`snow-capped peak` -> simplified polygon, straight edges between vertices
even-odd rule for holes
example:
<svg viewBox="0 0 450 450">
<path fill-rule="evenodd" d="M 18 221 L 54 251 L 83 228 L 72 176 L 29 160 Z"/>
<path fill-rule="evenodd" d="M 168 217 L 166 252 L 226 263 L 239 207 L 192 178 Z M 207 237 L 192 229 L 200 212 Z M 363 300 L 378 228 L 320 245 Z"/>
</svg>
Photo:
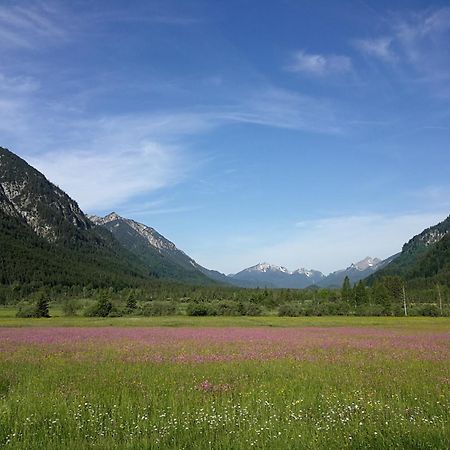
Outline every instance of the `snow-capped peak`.
<svg viewBox="0 0 450 450">
<path fill-rule="evenodd" d="M 368 270 L 367 269 L 376 267 L 381 261 L 379 258 L 373 258 L 369 256 L 358 262 L 353 264 L 349 267 L 354 268 L 357 270 L 360 271 Z"/>
<path fill-rule="evenodd" d="M 290 274 L 289 270 L 286 268 L 282 266 L 272 265 L 268 263 L 264 262 L 265 263 L 260 263 L 247 269 L 247 271 L 254 272 L 270 272 L 268 271 L 275 272 L 280 272 Z"/>
<path fill-rule="evenodd" d="M 319 276 L 323 276 L 324 275 L 320 272 L 315 270 L 303 268 L 299 268 L 299 269 L 293 271 L 292 274 L 304 275 L 308 277 L 309 278 L 315 275 Z"/>
</svg>

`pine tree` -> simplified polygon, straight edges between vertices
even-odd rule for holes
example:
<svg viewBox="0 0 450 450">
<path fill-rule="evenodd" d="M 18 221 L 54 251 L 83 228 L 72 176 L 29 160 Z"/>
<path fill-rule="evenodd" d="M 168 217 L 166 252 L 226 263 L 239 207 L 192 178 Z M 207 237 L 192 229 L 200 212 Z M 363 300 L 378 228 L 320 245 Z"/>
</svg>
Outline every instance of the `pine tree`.
<svg viewBox="0 0 450 450">
<path fill-rule="evenodd" d="M 383 307 L 383 314 L 388 315 L 391 313 L 392 303 L 388 288 L 381 282 L 377 282 L 374 286 L 373 291 L 373 301 Z"/>
<path fill-rule="evenodd" d="M 133 290 L 131 290 L 128 296 L 126 305 L 126 309 L 131 312 L 135 310 L 137 307 L 137 301 L 135 293 Z"/>
<path fill-rule="evenodd" d="M 349 278 L 350 277 L 346 276 L 343 283 L 341 291 L 341 296 L 342 300 L 349 303 L 352 297 L 352 291 Z"/>
<path fill-rule="evenodd" d="M 354 297 L 356 306 L 362 305 L 366 303 L 368 298 L 366 288 L 364 283 L 361 279 L 356 285 L 355 283 L 354 292 Z"/>
<path fill-rule="evenodd" d="M 108 293 L 104 291 L 100 294 L 96 307 L 94 316 L 95 315 L 96 316 L 104 317 L 108 316 L 112 309 L 112 303 L 109 299 Z"/>
<path fill-rule="evenodd" d="M 43 317 L 47 318 L 50 317 L 49 312 L 49 301 L 47 297 L 43 294 L 40 294 L 36 302 L 35 317 Z"/>
</svg>

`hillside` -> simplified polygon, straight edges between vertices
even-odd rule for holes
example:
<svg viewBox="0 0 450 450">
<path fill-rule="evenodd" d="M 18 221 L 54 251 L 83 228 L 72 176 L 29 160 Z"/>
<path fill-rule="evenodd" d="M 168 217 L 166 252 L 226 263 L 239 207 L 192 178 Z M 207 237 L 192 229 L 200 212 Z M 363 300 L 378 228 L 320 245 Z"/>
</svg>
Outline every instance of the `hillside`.
<svg viewBox="0 0 450 450">
<path fill-rule="evenodd" d="M 138 257 L 146 266 L 155 268 L 160 276 L 180 281 L 201 284 L 209 284 L 213 283 L 212 279 L 208 277 L 202 272 L 201 267 L 191 258 L 178 248 L 174 244 L 152 228 L 136 221 L 122 217 L 116 213 L 113 212 L 105 217 L 89 216 L 93 223 L 106 229 L 120 242 L 122 246 Z"/>
<path fill-rule="evenodd" d="M 431 284 L 439 281 L 443 283 L 449 284 L 449 276 L 450 252 L 449 246 L 450 216 L 443 221 L 426 229 L 405 243 L 399 256 L 373 276 L 368 278 L 369 283 L 382 276 L 401 276 L 413 284 L 418 286 Z"/>
<path fill-rule="evenodd" d="M 156 268 L 150 268 L 121 246 L 107 230 L 94 226 L 73 200 L 59 188 L 47 180 L 45 176 L 7 149 L 0 147 L 0 239 L 1 257 L 0 278 L 3 283 L 11 284 L 15 282 L 37 286 L 44 284 L 57 285 L 123 286 L 130 285 L 140 285 L 160 276 Z"/>
</svg>

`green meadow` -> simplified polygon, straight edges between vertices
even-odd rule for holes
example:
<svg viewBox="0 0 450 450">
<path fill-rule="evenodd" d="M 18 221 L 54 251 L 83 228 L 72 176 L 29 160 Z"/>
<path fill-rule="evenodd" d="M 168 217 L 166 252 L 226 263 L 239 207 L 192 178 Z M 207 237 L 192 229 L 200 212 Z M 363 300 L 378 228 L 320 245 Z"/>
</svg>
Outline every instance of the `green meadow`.
<svg viewBox="0 0 450 450">
<path fill-rule="evenodd" d="M 279 317 L 275 315 L 259 316 L 212 316 L 198 317 L 182 315 L 174 316 L 146 316 L 100 317 L 66 316 L 59 307 L 50 307 L 50 318 L 16 318 L 17 307 L 0 307 L 0 327 L 39 327 L 43 326 L 66 327 L 103 327 L 107 326 L 128 327 L 226 327 L 234 326 L 239 327 L 322 327 L 337 327 L 342 326 L 403 328 L 414 330 L 423 329 L 430 330 L 435 329 L 450 330 L 450 317 L 377 317 L 351 316 Z"/>
<path fill-rule="evenodd" d="M 12 310 L 3 309 L 0 320 L 0 447 L 16 449 L 358 449 L 450 449 L 450 384 L 449 355 L 450 320 L 446 318 L 380 318 L 326 317 L 320 318 L 240 317 L 83 318 L 15 319 Z"/>
</svg>

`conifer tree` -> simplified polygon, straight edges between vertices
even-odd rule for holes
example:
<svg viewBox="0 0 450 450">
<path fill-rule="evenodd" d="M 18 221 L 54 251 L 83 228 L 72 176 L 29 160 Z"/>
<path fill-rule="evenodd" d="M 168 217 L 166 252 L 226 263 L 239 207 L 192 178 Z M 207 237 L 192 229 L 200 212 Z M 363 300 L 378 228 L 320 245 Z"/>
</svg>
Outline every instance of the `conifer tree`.
<svg viewBox="0 0 450 450">
<path fill-rule="evenodd" d="M 137 301 L 136 296 L 134 290 L 131 290 L 128 296 L 126 305 L 126 309 L 131 312 L 135 310 L 137 307 Z"/>
<path fill-rule="evenodd" d="M 350 277 L 346 276 L 343 283 L 341 291 L 341 296 L 342 300 L 346 302 L 350 302 L 352 295 L 352 291 L 349 278 Z"/>
<path fill-rule="evenodd" d="M 35 318 L 36 317 L 46 317 L 46 318 L 50 317 L 49 312 L 49 301 L 47 297 L 42 293 L 43 294 L 40 294 L 36 302 Z"/>
<path fill-rule="evenodd" d="M 356 283 L 354 289 L 354 293 L 355 305 L 358 306 L 367 303 L 367 293 L 366 288 L 364 283 L 361 279 L 357 284 Z"/>
</svg>

